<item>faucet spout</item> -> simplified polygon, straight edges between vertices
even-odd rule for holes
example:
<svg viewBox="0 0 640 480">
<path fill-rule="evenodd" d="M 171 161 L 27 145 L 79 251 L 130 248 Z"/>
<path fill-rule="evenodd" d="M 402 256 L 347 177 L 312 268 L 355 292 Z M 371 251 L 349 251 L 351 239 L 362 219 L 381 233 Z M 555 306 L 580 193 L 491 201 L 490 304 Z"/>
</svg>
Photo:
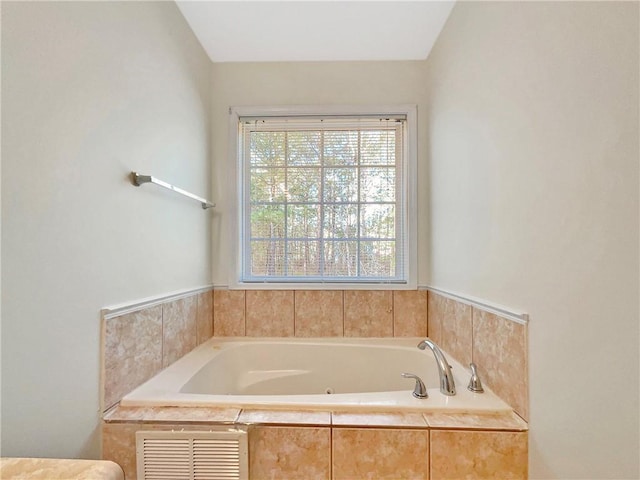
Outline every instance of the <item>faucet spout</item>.
<svg viewBox="0 0 640 480">
<path fill-rule="evenodd" d="M 422 350 L 424 350 L 428 347 L 434 354 L 439 373 L 440 381 L 440 391 L 445 395 L 451 396 L 456 395 L 456 391 L 455 384 L 449 363 L 441 350 L 433 341 L 427 338 L 419 343 L 417 347 Z"/>
</svg>

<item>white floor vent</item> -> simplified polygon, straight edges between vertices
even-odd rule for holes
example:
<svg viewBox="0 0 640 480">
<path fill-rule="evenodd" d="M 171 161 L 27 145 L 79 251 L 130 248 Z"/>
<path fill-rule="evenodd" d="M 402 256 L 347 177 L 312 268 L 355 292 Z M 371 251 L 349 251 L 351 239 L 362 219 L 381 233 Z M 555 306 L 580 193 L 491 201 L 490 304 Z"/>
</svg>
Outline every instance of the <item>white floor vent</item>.
<svg viewBox="0 0 640 480">
<path fill-rule="evenodd" d="M 137 480 L 248 480 L 248 459 L 247 432 L 240 430 L 226 429 L 222 431 L 140 431 L 136 433 Z"/>
</svg>

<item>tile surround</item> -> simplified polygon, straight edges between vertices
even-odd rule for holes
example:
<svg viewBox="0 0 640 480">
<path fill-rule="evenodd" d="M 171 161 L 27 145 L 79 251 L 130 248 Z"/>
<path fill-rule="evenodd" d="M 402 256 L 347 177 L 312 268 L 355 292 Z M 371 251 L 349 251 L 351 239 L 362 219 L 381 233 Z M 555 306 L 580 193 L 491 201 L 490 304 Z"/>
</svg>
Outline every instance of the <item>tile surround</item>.
<svg viewBox="0 0 640 480">
<path fill-rule="evenodd" d="M 253 427 L 249 434 L 249 471 L 251 480 L 281 479 L 294 480 L 325 480 L 331 478 L 331 428 L 291 427 Z"/>
<path fill-rule="evenodd" d="M 499 416 L 479 415 L 470 422 L 461 414 L 433 414 L 429 419 L 438 418 L 442 425 L 464 427 L 460 429 L 438 429 L 425 423 L 426 415 L 415 413 L 378 413 L 241 410 L 230 408 L 152 407 L 136 408 L 116 407 L 108 414 L 102 424 L 103 444 L 103 459 L 112 460 L 122 466 L 128 480 L 135 479 L 135 432 L 142 430 L 170 430 L 205 431 L 234 423 L 248 429 L 250 476 L 251 480 L 274 479 L 428 479 L 430 471 L 433 479 L 484 478 L 526 478 L 527 462 L 527 431 L 499 431 L 507 427 L 527 427 L 515 414 Z"/>
<path fill-rule="evenodd" d="M 473 358 L 478 367 L 479 374 L 489 387 L 527 421 L 528 418 L 528 379 L 526 326 L 478 309 L 473 308 Z"/>
<path fill-rule="evenodd" d="M 513 412 L 507 414 L 491 415 L 484 414 L 478 415 L 463 413 L 456 413 L 435 412 L 423 414 L 425 420 L 431 429 L 440 429 L 481 430 L 512 431 L 528 431 L 528 425 L 523 419 Z"/>
<path fill-rule="evenodd" d="M 404 291 L 393 291 L 393 311 L 394 327 L 393 331 L 395 337 L 427 337 L 427 291 L 421 290 L 406 290 Z"/>
<path fill-rule="evenodd" d="M 214 325 L 213 330 L 214 336 L 245 336 L 246 329 L 245 326 L 245 291 L 241 290 L 213 290 L 214 302 L 213 308 L 214 318 Z"/>
<path fill-rule="evenodd" d="M 507 403 L 524 419 L 528 420 L 527 325 L 490 313 L 467 304 L 429 291 L 428 296 L 429 336 L 456 360 L 466 366 L 472 361 L 476 363 L 480 377 L 484 385 L 490 388 Z"/>
<path fill-rule="evenodd" d="M 106 413 L 103 418 L 106 423 L 149 423 L 156 422 L 161 423 L 165 422 L 182 423 L 235 423 L 238 419 L 240 412 L 240 408 L 207 407 L 123 407 L 119 406 Z"/>
<path fill-rule="evenodd" d="M 331 421 L 333 426 L 382 427 L 417 427 L 426 428 L 427 424 L 421 413 L 368 413 L 346 412 L 333 412 Z"/>
<path fill-rule="evenodd" d="M 303 425 L 331 425 L 331 413 L 327 412 L 307 411 L 292 411 L 270 410 L 247 410 L 242 410 L 237 422 L 246 424 L 275 425 L 284 425 L 288 424 Z"/>
<path fill-rule="evenodd" d="M 214 336 L 272 336 L 327 337 L 357 336 L 370 337 L 422 337 L 427 335 L 427 292 L 423 290 L 398 291 L 297 290 L 214 290 Z M 293 317 L 289 305 L 293 294 Z M 291 318 L 293 318 L 293 330 L 291 326 Z"/>
<path fill-rule="evenodd" d="M 213 325 L 213 313 L 212 290 L 209 290 L 127 313 L 109 317 L 109 311 L 103 312 L 102 363 L 102 406 L 104 412 L 115 404 L 125 395 L 194 348 L 199 343 L 211 336 Z"/>
<path fill-rule="evenodd" d="M 512 479 L 525 480 L 528 474 L 527 461 L 528 450 L 527 441 L 528 436 L 526 432 L 482 432 L 431 430 L 430 461 L 431 480 L 471 479 L 502 480 L 508 480 Z"/>
<path fill-rule="evenodd" d="M 333 433 L 332 446 L 333 468 L 333 479 L 338 480 L 369 479 L 429 479 L 429 430 L 407 430 L 364 428 L 334 428 Z"/>
<path fill-rule="evenodd" d="M 465 366 L 472 362 L 472 310 L 471 306 L 429 291 L 428 296 L 429 326 L 429 337 L 445 351 Z"/>
<path fill-rule="evenodd" d="M 321 290 L 309 291 L 300 290 L 294 292 L 295 300 L 295 337 L 343 337 L 344 291 Z"/>
<path fill-rule="evenodd" d="M 211 290 L 197 295 L 197 315 L 196 319 L 197 327 L 196 331 L 197 333 L 197 346 L 213 336 L 213 291 Z"/>
<path fill-rule="evenodd" d="M 196 322 L 197 312 L 197 296 L 192 296 L 180 299 L 162 304 L 163 328 L 163 368 L 168 366 L 195 348 L 197 343 L 197 326 Z"/>
<path fill-rule="evenodd" d="M 290 337 L 294 336 L 294 292 L 290 290 L 254 290 L 245 292 L 246 298 L 246 336 L 259 337 Z"/>
<path fill-rule="evenodd" d="M 162 306 L 156 306 L 114 318 L 104 322 L 103 378 L 104 392 L 103 404 L 105 409 L 117 403 L 121 398 L 139 385 L 152 377 L 162 369 Z"/>
<path fill-rule="evenodd" d="M 526 379 L 526 326 L 431 292 L 419 291 L 256 291 L 214 290 L 124 315 L 105 321 L 105 406 L 115 403 L 126 393 L 211 336 L 352 336 L 429 336 L 461 363 L 476 360 L 484 383 L 510 404 L 526 420 L 528 413 L 527 389 L 522 387 L 522 379 Z M 359 472 L 366 476 L 367 464 L 376 464 L 376 478 L 387 478 L 385 472 L 398 468 L 392 455 L 381 460 L 367 455 L 366 448 L 392 451 L 402 435 L 426 435 L 427 440 L 417 442 L 420 455 L 430 451 L 433 479 L 448 478 L 459 474 L 464 478 L 491 478 L 489 471 L 499 465 L 505 468 L 505 478 L 526 478 L 526 422 L 516 415 L 497 416 L 449 414 L 322 412 L 300 412 L 166 407 L 162 408 L 120 409 L 105 418 L 105 451 L 116 449 L 124 434 L 133 430 L 134 453 L 136 427 L 161 429 L 187 425 L 195 430 L 206 428 L 207 424 L 242 423 L 252 426 L 255 457 L 250 460 L 258 472 L 251 478 L 330 478 L 332 453 L 335 478 L 349 478 Z M 482 443 L 474 461 L 478 466 L 470 474 L 464 461 L 444 466 L 445 456 L 439 449 L 443 442 L 451 448 L 466 452 Z M 284 477 L 296 461 L 305 466 L 301 477 Z M 349 458 L 341 452 L 354 446 L 363 450 L 363 456 Z M 429 478 L 421 467 L 406 473 L 406 478 Z M 127 373 L 114 383 L 116 371 Z M 396 456 L 406 455 L 406 448 L 396 451 Z M 508 435 L 475 437 L 469 434 Z M 405 477 L 396 470 L 394 478 Z M 431 452 L 429 448 L 429 431 L 431 435 Z M 276 445 L 286 446 L 277 451 Z M 515 459 L 510 463 L 504 456 Z"/>
<path fill-rule="evenodd" d="M 344 337 L 393 337 L 393 292 L 385 290 L 376 291 L 360 290 L 344 291 Z"/>
</svg>

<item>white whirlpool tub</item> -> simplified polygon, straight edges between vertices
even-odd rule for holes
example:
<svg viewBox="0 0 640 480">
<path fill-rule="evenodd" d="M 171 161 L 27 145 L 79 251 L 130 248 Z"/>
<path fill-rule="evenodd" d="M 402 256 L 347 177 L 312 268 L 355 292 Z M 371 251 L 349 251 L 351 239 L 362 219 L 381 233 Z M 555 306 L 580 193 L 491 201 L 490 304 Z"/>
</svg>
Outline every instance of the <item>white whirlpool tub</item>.
<svg viewBox="0 0 640 480">
<path fill-rule="evenodd" d="M 512 409 L 486 388 L 483 394 L 472 393 L 466 389 L 471 373 L 447 355 L 456 382 L 457 394 L 451 397 L 439 392 L 439 377 L 433 352 L 416 349 L 419 338 L 359 339 L 338 338 L 332 339 L 281 339 L 236 338 L 230 339 L 212 338 L 124 397 L 121 406 L 232 406 L 246 408 L 382 411 L 440 411 L 478 413 L 504 413 Z M 429 399 L 417 399 L 412 396 L 415 381 L 400 377 L 403 372 L 413 373 L 421 377 L 428 389 Z"/>
</svg>

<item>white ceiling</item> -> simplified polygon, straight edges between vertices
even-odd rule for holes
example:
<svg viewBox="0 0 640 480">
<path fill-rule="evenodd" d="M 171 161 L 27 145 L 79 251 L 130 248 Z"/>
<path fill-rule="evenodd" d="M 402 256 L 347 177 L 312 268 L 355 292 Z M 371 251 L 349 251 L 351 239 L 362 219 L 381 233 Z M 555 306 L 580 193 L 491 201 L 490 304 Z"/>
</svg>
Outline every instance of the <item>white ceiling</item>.
<svg viewBox="0 0 640 480">
<path fill-rule="evenodd" d="M 427 57 L 456 1 L 415 1 L 176 1 L 179 8 L 213 62 L 317 61 L 400 60 L 419 60 Z"/>
</svg>

